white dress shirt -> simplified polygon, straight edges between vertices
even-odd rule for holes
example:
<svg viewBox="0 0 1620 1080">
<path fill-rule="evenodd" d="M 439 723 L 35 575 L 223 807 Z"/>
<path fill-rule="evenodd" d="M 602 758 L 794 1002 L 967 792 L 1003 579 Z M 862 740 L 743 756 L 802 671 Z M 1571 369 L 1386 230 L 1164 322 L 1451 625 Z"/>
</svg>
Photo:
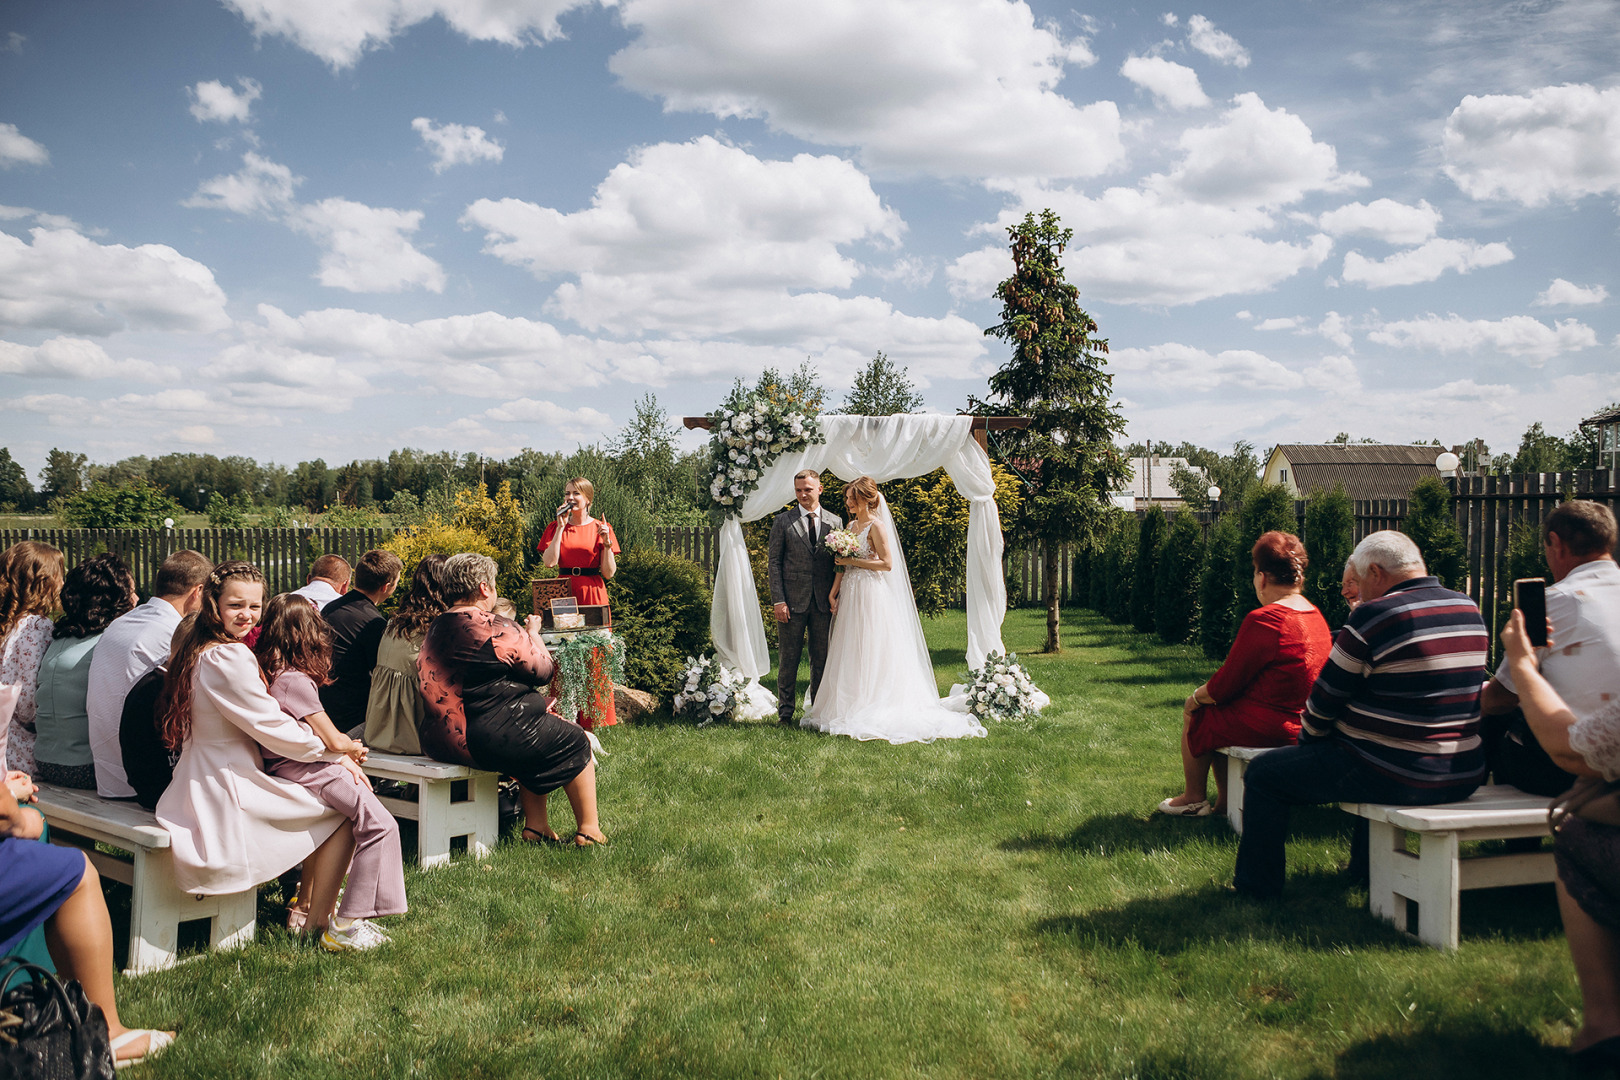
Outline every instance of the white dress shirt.
<svg viewBox="0 0 1620 1080">
<path fill-rule="evenodd" d="M 91 658 L 86 701 L 90 741 L 99 796 L 110 798 L 133 798 L 136 793 L 128 782 L 122 759 L 119 733 L 124 700 L 134 683 L 169 656 L 171 639 L 183 615 L 165 599 L 155 597 L 109 624 Z"/>
<path fill-rule="evenodd" d="M 1585 719 L 1612 705 L 1620 705 L 1620 690 L 1615 677 L 1620 667 L 1620 565 L 1609 559 L 1599 559 L 1578 565 L 1546 591 L 1546 612 L 1552 625 L 1552 646 L 1538 650 L 1538 668 L 1578 719 Z M 1506 690 L 1519 693 L 1507 664 L 1501 666 L 1495 676 Z"/>
<path fill-rule="evenodd" d="M 323 610 L 325 606 L 342 595 L 323 579 L 317 579 L 296 590 L 292 594 L 304 597 L 312 602 L 318 610 Z"/>
</svg>

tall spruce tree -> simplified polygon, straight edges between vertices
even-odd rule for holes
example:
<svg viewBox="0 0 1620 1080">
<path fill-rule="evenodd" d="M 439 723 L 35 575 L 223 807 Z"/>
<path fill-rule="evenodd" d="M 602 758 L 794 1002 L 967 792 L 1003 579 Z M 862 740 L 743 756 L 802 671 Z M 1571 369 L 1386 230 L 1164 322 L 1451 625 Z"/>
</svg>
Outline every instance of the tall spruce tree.
<svg viewBox="0 0 1620 1080">
<path fill-rule="evenodd" d="M 1299 528 L 1292 494 L 1283 486 L 1261 483 L 1250 489 L 1241 511 L 1238 542 L 1232 553 L 1232 564 L 1234 596 L 1231 625 L 1234 636 L 1247 614 L 1260 605 L 1253 584 L 1254 569 L 1252 551 L 1260 536 L 1271 530 L 1296 533 Z"/>
<path fill-rule="evenodd" d="M 1203 557 L 1202 531 L 1192 513 L 1183 507 L 1171 518 L 1157 561 L 1156 570 L 1154 628 L 1160 639 L 1169 644 L 1185 642 L 1192 632 L 1198 596 L 1199 572 Z"/>
<path fill-rule="evenodd" d="M 1348 619 L 1348 606 L 1341 593 L 1344 565 L 1353 549 L 1354 531 L 1353 505 L 1342 483 L 1327 491 L 1313 490 L 1307 503 L 1304 540 L 1309 556 L 1305 595 L 1321 612 L 1330 628 L 1336 630 Z"/>
<path fill-rule="evenodd" d="M 1450 488 L 1438 475 L 1425 477 L 1416 484 L 1409 497 L 1409 509 L 1401 528 L 1421 550 L 1429 574 L 1438 578 L 1443 587 L 1458 589 L 1464 584 L 1466 569 L 1466 548 L 1453 514 Z"/>
<path fill-rule="evenodd" d="M 1061 646 L 1059 594 L 1060 544 L 1087 541 L 1097 533 L 1107 514 L 1106 495 L 1124 480 L 1127 466 L 1114 442 L 1126 425 L 1112 397 L 1111 376 L 1104 370 L 1107 341 L 1096 336 L 1097 324 L 1078 304 L 1078 290 L 1066 281 L 1060 258 L 1073 235 L 1048 208 L 1008 228 L 1014 271 L 996 290 L 1002 305 L 1001 321 L 984 332 L 1012 344 L 1012 358 L 989 379 L 990 398 L 970 403 L 978 414 L 1004 413 L 1031 417 L 1031 426 L 1004 439 L 1003 452 L 1020 462 L 1031 488 L 1012 526 L 1018 539 L 1042 543 L 1047 607 L 1046 652 L 1058 652 Z"/>
<path fill-rule="evenodd" d="M 1167 528 L 1167 521 L 1162 508 L 1153 505 L 1143 516 L 1139 528 L 1131 598 L 1131 623 L 1138 632 L 1148 633 L 1154 631 L 1156 618 L 1157 563 L 1161 553 L 1161 547 Z"/>
<path fill-rule="evenodd" d="M 1199 608 L 1198 639 L 1205 656 L 1213 660 L 1224 660 L 1234 639 L 1232 611 L 1236 599 L 1232 571 L 1235 550 L 1239 544 L 1238 516 L 1234 511 L 1223 514 L 1211 530 L 1199 584 Z"/>
</svg>

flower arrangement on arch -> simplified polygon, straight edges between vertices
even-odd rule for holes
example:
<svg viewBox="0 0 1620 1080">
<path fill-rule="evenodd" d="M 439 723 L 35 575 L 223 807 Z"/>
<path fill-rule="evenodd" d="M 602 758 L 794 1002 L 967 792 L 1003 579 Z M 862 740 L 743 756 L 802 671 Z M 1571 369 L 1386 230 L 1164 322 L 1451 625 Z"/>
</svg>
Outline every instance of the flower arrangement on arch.
<svg viewBox="0 0 1620 1080">
<path fill-rule="evenodd" d="M 743 711 L 748 680 L 741 674 L 730 670 L 710 657 L 689 657 L 683 676 L 683 688 L 673 699 L 673 713 L 678 718 L 691 721 L 701 727 L 716 721 L 738 719 Z"/>
<path fill-rule="evenodd" d="M 784 393 L 772 380 L 762 380 L 761 388 L 750 390 L 739 381 L 723 406 L 711 415 L 708 471 L 710 499 L 722 518 L 737 516 L 746 497 L 757 488 L 760 476 L 781 454 L 794 453 L 825 441 L 819 418 L 819 402 Z"/>
<path fill-rule="evenodd" d="M 988 654 L 982 666 L 969 672 L 970 681 L 966 688 L 968 710 L 980 721 L 1021 722 L 1032 718 L 1051 701 L 1049 697 L 1035 686 L 1027 671 L 1017 661 L 1016 654 L 997 653 Z"/>
</svg>

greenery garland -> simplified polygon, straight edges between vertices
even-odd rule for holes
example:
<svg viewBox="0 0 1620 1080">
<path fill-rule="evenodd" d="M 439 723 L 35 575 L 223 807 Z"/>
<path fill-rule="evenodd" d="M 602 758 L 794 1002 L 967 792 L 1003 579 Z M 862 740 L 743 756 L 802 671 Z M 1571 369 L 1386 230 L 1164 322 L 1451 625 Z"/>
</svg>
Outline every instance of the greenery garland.
<svg viewBox="0 0 1620 1080">
<path fill-rule="evenodd" d="M 824 442 L 817 402 L 787 392 L 771 380 L 762 380 L 761 389 L 750 390 L 738 382 L 720 409 L 709 415 L 711 434 L 708 453 L 709 496 L 719 520 L 740 515 L 745 498 L 758 487 L 759 478 L 778 457 Z"/>
<path fill-rule="evenodd" d="M 598 702 L 612 702 L 613 683 L 624 678 L 624 649 L 622 641 L 606 631 L 592 630 L 572 636 L 551 651 L 556 671 L 552 680 L 556 712 L 571 719 L 582 714 L 595 724 L 605 719 L 605 710 L 598 707 Z"/>
</svg>

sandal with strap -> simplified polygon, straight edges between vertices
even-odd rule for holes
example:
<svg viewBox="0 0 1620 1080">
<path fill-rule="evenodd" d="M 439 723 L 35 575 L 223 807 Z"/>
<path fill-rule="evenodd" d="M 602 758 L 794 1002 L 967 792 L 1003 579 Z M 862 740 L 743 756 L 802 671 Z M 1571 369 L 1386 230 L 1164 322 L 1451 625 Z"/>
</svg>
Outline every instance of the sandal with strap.
<svg viewBox="0 0 1620 1080">
<path fill-rule="evenodd" d="M 175 1041 L 175 1036 L 165 1031 L 150 1029 L 129 1029 L 111 1041 L 110 1048 L 114 1056 L 115 1069 L 122 1069 L 140 1064 L 158 1055 Z M 147 1050 L 139 1056 L 125 1058 L 117 1057 L 118 1050 L 143 1035 L 148 1036 Z"/>
<path fill-rule="evenodd" d="M 607 846 L 607 841 L 605 836 L 599 838 L 591 836 L 582 832 L 576 832 L 571 842 L 573 846 L 582 848 L 596 846 Z"/>
<path fill-rule="evenodd" d="M 523 842 L 536 846 L 553 845 L 560 845 L 562 842 L 561 837 L 554 833 L 549 835 L 526 826 L 522 830 L 521 835 Z"/>
</svg>

